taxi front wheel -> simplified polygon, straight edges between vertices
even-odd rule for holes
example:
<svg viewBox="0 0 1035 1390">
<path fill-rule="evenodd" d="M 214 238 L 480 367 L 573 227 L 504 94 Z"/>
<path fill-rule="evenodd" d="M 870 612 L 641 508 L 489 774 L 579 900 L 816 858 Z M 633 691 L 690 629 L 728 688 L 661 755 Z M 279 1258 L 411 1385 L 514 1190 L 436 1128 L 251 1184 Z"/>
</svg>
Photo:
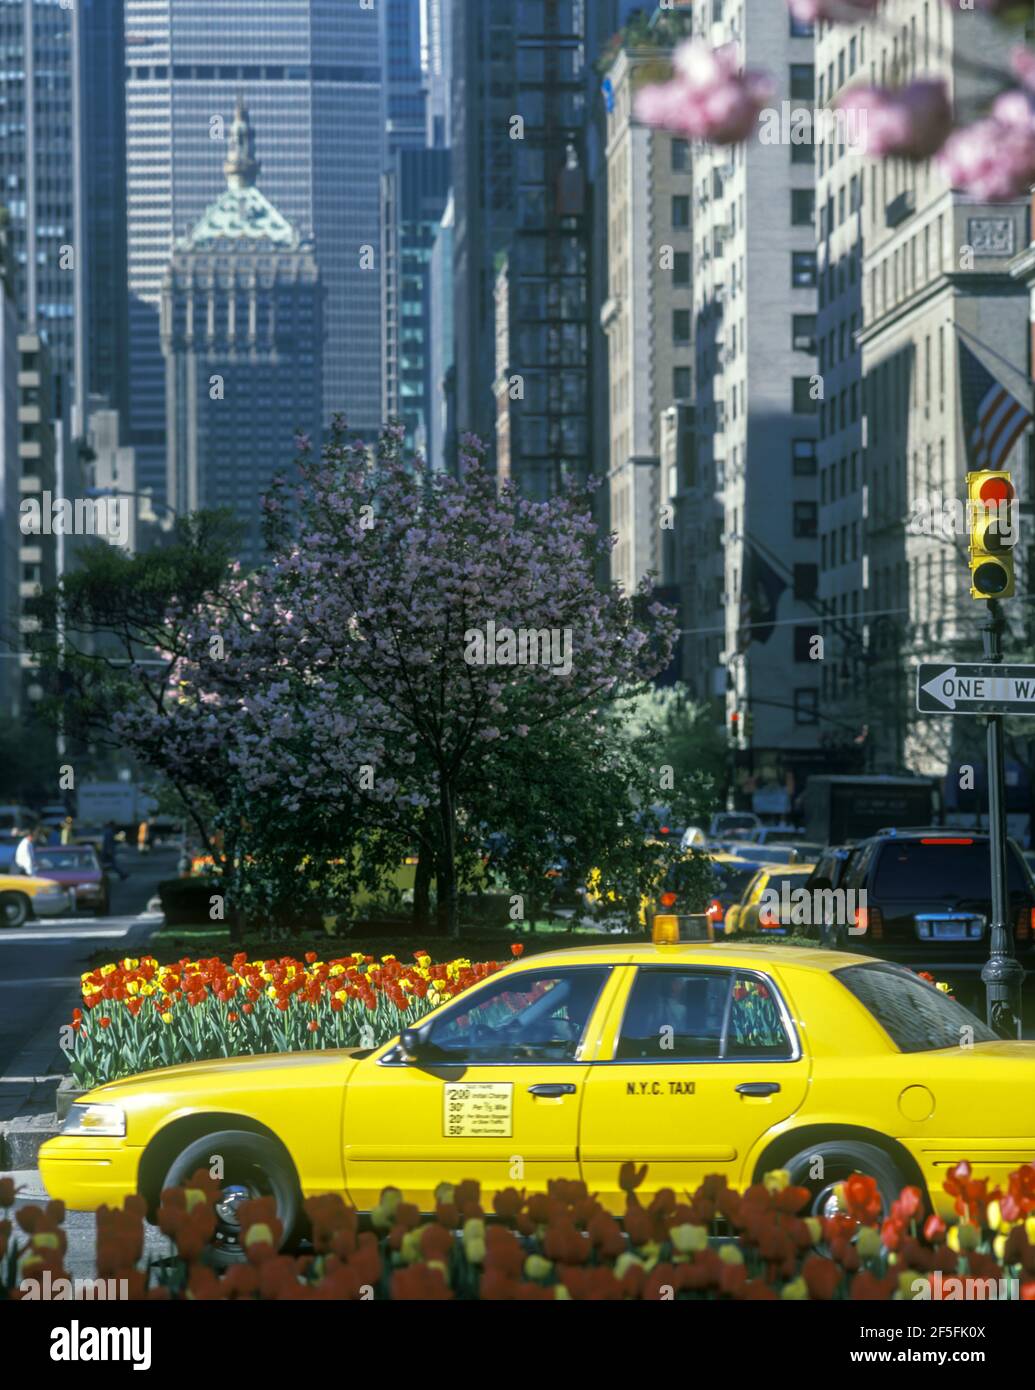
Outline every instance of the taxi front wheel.
<svg viewBox="0 0 1035 1390">
<path fill-rule="evenodd" d="M 911 1180 L 888 1154 L 876 1145 L 854 1140 L 832 1140 L 816 1144 L 797 1154 L 783 1165 L 790 1175 L 791 1184 L 807 1188 L 813 1195 L 809 1214 L 819 1217 L 834 1216 L 838 1210 L 837 1186 L 858 1172 L 875 1180 L 882 1204 L 881 1218 L 886 1217 L 901 1191 Z"/>
<path fill-rule="evenodd" d="M 216 1175 L 223 1189 L 216 1204 L 216 1230 L 207 1252 L 210 1264 L 222 1266 L 242 1260 L 244 1256 L 239 1210 L 242 1201 L 269 1196 L 274 1197 L 277 1216 L 283 1227 L 282 1246 L 287 1245 L 297 1233 L 302 1211 L 301 1193 L 292 1164 L 278 1144 L 266 1136 L 248 1131 L 231 1130 L 212 1133 L 192 1142 L 173 1161 L 162 1184 L 162 1189 L 185 1184 L 200 1167 Z"/>
</svg>

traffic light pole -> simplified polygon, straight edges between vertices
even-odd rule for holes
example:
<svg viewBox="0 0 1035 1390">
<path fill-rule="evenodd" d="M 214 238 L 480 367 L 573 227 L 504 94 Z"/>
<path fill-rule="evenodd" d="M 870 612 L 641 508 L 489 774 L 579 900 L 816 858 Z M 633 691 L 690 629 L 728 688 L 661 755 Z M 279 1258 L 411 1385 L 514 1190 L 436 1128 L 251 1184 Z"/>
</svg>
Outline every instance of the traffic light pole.
<svg viewBox="0 0 1035 1390">
<path fill-rule="evenodd" d="M 1008 915 L 1007 835 L 1005 801 L 1005 764 L 1002 714 L 988 717 L 987 746 L 992 903 L 992 919 L 990 925 L 990 956 L 982 968 L 981 977 L 986 987 L 986 1013 L 988 1024 L 1001 1038 L 1014 1039 L 1021 1037 L 1021 990 L 1025 971 L 1013 953 L 1013 934 Z M 992 598 L 988 603 L 988 619 L 982 626 L 985 655 L 990 663 L 1002 663 L 1005 620 L 1000 602 Z"/>
</svg>

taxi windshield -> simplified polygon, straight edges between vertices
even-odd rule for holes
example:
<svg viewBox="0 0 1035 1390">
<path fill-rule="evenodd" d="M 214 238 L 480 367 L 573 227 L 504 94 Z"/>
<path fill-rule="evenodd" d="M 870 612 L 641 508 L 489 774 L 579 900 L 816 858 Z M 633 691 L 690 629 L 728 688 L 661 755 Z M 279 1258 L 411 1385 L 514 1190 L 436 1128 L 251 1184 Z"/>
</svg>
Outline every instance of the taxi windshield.
<svg viewBox="0 0 1035 1390">
<path fill-rule="evenodd" d="M 608 970 L 606 968 L 575 967 L 564 970 L 526 971 L 515 977 L 504 977 L 485 986 L 472 1001 L 447 1012 L 432 1025 L 428 1040 L 429 1055 L 445 1061 L 462 1059 L 477 1062 L 515 1062 L 523 1060 L 573 1061 Z"/>
</svg>

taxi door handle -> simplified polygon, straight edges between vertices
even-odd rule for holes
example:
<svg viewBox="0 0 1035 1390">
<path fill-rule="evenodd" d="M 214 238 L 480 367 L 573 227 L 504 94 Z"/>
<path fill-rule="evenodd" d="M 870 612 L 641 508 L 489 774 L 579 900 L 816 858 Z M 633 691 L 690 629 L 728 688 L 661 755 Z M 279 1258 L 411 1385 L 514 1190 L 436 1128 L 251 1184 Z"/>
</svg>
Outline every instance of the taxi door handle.
<svg viewBox="0 0 1035 1390">
<path fill-rule="evenodd" d="M 773 1082 L 754 1082 L 738 1084 L 735 1089 L 737 1093 L 747 1096 L 768 1096 L 780 1091 L 780 1084 Z"/>
<path fill-rule="evenodd" d="M 573 1083 L 539 1083 L 528 1086 L 528 1092 L 534 1096 L 553 1098 L 576 1093 L 577 1088 Z"/>
</svg>

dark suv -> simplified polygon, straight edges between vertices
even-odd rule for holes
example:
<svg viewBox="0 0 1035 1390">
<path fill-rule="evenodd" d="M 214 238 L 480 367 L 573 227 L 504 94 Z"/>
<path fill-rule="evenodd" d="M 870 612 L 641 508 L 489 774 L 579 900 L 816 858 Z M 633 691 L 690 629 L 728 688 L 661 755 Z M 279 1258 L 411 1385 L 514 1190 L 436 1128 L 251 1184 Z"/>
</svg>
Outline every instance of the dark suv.
<svg viewBox="0 0 1035 1390">
<path fill-rule="evenodd" d="M 837 887 L 844 890 L 855 926 L 843 939 L 845 947 L 920 968 L 979 968 L 989 955 L 989 923 L 991 916 L 991 872 L 988 834 L 949 828 L 882 831 L 854 845 Z M 1008 923 L 1012 929 L 1016 954 L 1030 969 L 1035 962 L 1035 883 L 1018 847 L 1010 840 L 1007 846 Z"/>
</svg>

